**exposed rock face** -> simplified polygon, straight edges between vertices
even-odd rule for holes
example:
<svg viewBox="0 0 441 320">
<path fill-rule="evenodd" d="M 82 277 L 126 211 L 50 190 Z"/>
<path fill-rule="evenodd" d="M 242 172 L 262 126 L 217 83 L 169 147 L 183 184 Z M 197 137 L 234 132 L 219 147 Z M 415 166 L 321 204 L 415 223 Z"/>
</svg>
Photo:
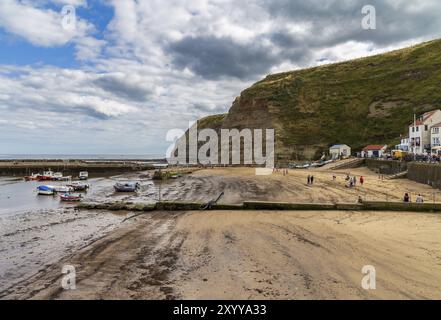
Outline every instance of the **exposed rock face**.
<svg viewBox="0 0 441 320">
<path fill-rule="evenodd" d="M 441 40 L 436 40 L 416 46 L 376 56 L 320 67 L 271 75 L 242 92 L 234 102 L 228 114 L 210 117 L 200 120 L 199 129 L 212 128 L 216 130 L 238 128 L 262 129 L 271 128 L 276 129 L 276 160 L 280 162 L 317 158 L 333 144 L 340 143 L 348 144 L 356 151 L 368 144 L 396 144 L 402 135 L 406 135 L 408 126 L 412 121 L 414 113 L 418 114 L 441 107 Z"/>
</svg>

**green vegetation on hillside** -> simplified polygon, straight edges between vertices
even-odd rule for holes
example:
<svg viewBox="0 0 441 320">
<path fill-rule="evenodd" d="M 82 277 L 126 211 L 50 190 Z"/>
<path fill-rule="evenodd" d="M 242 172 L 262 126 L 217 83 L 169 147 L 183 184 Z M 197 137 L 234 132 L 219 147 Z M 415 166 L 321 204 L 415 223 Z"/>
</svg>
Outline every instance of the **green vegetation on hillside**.
<svg viewBox="0 0 441 320">
<path fill-rule="evenodd" d="M 209 127 L 215 123 L 216 130 L 220 125 L 224 128 L 251 128 L 272 127 L 276 129 L 278 159 L 292 160 L 317 157 L 332 144 L 345 143 L 357 150 L 368 144 L 384 144 L 394 145 L 400 140 L 400 136 L 407 134 L 408 126 L 412 121 L 414 113 L 419 114 L 437 108 L 441 108 L 441 40 L 436 40 L 416 46 L 384 54 L 346 62 L 268 76 L 244 91 L 234 103 L 228 115 L 213 116 L 201 121 L 200 128 Z"/>
</svg>

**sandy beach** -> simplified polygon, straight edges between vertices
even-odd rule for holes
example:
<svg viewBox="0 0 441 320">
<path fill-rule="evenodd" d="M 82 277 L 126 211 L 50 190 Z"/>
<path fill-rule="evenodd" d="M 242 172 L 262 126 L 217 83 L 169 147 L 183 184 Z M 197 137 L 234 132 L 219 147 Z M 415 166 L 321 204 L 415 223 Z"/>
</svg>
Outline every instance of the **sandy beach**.
<svg viewBox="0 0 441 320">
<path fill-rule="evenodd" d="M 0 277 L 4 284 L 0 289 L 0 299 L 377 299 L 441 299 L 441 214 L 384 212 L 267 212 L 263 211 L 237 212 L 158 212 L 148 213 L 126 222 L 121 221 L 134 213 L 126 212 L 117 213 L 81 211 L 73 210 L 73 223 L 88 216 L 92 221 L 109 220 L 92 237 L 71 243 L 69 249 L 61 250 L 64 244 L 37 270 L 28 269 L 6 286 L 7 273 Z M 370 200 L 400 201 L 404 193 L 423 194 L 427 200 L 441 201 L 441 191 L 407 180 L 380 180 L 377 175 L 364 168 L 338 171 L 290 171 L 289 177 L 278 174 L 265 177 L 254 176 L 254 169 L 243 168 L 199 170 L 180 179 L 160 183 L 146 182 L 138 195 L 128 195 L 122 198 L 113 194 L 110 182 L 101 182 L 101 191 L 88 196 L 90 200 L 99 202 L 111 199 L 144 202 L 156 201 L 160 191 L 162 200 L 209 201 L 225 191 L 222 203 L 240 203 L 245 200 L 328 203 L 337 202 L 355 202 L 360 194 Z M 77 273 L 77 290 L 67 291 L 61 288 L 62 268 L 66 264 L 75 266 Z M 366 265 L 373 265 L 377 272 L 377 290 L 366 291 L 361 287 L 362 268 Z M 347 173 L 365 177 L 365 186 L 347 189 L 344 182 Z M 22 255 L 38 249 L 40 257 L 51 251 L 50 244 L 43 248 L 40 241 L 30 238 L 33 248 L 25 247 L 20 251 Z M 1 246 L 2 254 L 15 262 L 14 268 L 21 271 L 26 260 L 12 257 L 10 246 Z M 24 243 L 11 226 L 8 231 L 9 240 L 15 248 Z M 53 228 L 49 226 L 40 230 L 35 229 L 32 237 L 41 237 Z M 316 181 L 314 186 L 307 186 L 307 174 L 314 174 Z M 83 230 L 91 223 L 84 220 Z M 62 224 L 68 231 L 72 225 Z M 136 173 L 125 178 L 137 178 Z M 60 236 L 58 232 L 53 234 L 55 239 Z M 337 182 L 331 178 L 337 174 Z"/>
<path fill-rule="evenodd" d="M 35 299 L 394 299 L 441 299 L 440 285 L 441 281 L 441 218 L 437 215 L 426 215 L 407 213 L 352 212 L 191 212 L 178 214 L 160 212 L 137 219 L 136 223 L 124 227 L 48 268 L 45 272 L 22 283 L 2 298 Z M 61 290 L 61 267 L 67 263 L 77 267 L 77 289 L 70 291 Z M 377 290 L 364 291 L 361 286 L 362 275 L 361 270 L 364 265 L 374 265 L 377 271 Z"/>
</svg>

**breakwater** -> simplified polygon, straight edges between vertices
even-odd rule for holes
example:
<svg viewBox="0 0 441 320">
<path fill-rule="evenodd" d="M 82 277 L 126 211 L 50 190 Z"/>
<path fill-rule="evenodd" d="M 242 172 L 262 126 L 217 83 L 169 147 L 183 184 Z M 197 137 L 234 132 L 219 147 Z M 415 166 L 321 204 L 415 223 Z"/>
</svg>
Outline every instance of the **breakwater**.
<svg viewBox="0 0 441 320">
<path fill-rule="evenodd" d="M 30 175 L 34 173 L 40 173 L 44 171 L 51 170 L 55 172 L 61 172 L 65 175 L 77 176 L 82 171 L 88 171 L 90 177 L 120 174 L 128 172 L 151 170 L 155 167 L 150 163 L 130 161 L 116 161 L 100 162 L 76 160 L 46 160 L 18 160 L 16 161 L 0 161 L 0 176 L 21 176 Z"/>
<path fill-rule="evenodd" d="M 365 202 L 361 204 L 342 203 L 336 204 L 289 203 L 277 202 L 262 202 L 254 201 L 236 205 L 218 204 L 211 206 L 211 210 L 216 210 L 223 211 L 227 210 L 248 211 L 258 210 L 269 211 L 393 211 L 441 213 L 441 203 L 427 203 L 421 204 L 413 203 L 391 202 Z M 129 211 L 138 212 L 165 211 L 197 211 L 204 207 L 204 203 L 184 202 L 158 202 L 154 204 L 116 202 L 112 203 L 80 203 L 76 209 L 89 210 Z"/>
</svg>

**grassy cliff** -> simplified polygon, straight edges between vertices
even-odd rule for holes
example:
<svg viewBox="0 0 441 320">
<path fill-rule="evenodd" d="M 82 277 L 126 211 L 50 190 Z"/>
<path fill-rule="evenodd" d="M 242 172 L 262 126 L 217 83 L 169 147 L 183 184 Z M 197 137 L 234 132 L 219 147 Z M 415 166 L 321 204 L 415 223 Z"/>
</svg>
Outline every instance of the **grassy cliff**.
<svg viewBox="0 0 441 320">
<path fill-rule="evenodd" d="M 412 47 L 384 54 L 331 65 L 302 70 L 271 75 L 242 92 L 236 100 L 227 115 L 212 116 L 201 120 L 198 128 L 272 128 L 276 129 L 276 151 L 278 160 L 297 160 L 317 157 L 331 145 L 337 143 L 345 143 L 357 150 L 368 144 L 396 144 L 402 135 L 407 134 L 408 126 L 412 121 L 414 113 L 420 114 L 426 111 L 441 107 L 441 40 L 436 40 Z"/>
</svg>

